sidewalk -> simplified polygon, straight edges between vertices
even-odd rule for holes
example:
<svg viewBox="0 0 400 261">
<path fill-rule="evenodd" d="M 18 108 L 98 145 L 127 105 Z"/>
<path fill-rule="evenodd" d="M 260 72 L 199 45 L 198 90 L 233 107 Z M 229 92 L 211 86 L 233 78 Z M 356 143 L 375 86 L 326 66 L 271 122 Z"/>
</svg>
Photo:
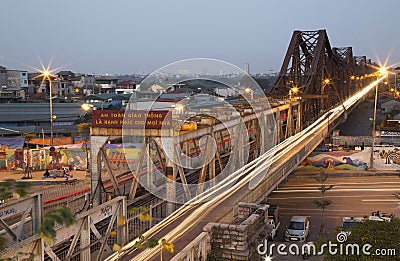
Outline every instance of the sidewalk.
<svg viewBox="0 0 400 261">
<path fill-rule="evenodd" d="M 396 170 L 344 170 L 323 169 L 319 170 L 296 170 L 292 176 L 290 177 L 312 177 L 322 174 L 320 173 L 324 173 L 329 177 L 347 177 L 368 176 L 399 176 L 400 178 L 400 171 Z"/>
<path fill-rule="evenodd" d="M 9 179 L 13 179 L 19 181 L 34 182 L 41 181 L 39 182 L 53 183 L 56 181 L 57 183 L 61 181 L 65 181 L 66 180 L 64 177 L 50 178 L 43 179 L 43 175 L 46 171 L 36 171 L 32 172 L 32 179 L 22 179 L 23 176 L 24 178 L 24 171 L 20 170 L 16 170 L 14 171 L 0 171 L 0 181 L 3 181 Z M 76 170 L 74 170 L 70 173 L 72 173 L 73 177 L 68 179 L 71 180 L 84 180 L 89 179 L 90 181 L 90 177 L 86 177 L 86 171 Z"/>
</svg>

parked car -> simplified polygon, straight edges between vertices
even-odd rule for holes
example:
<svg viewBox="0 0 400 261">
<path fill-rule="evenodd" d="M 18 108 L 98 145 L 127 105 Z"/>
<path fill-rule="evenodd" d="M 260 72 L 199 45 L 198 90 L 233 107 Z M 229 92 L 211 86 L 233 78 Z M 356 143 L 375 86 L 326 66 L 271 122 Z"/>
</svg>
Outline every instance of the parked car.
<svg viewBox="0 0 400 261">
<path fill-rule="evenodd" d="M 382 212 L 378 210 L 379 211 L 373 212 L 369 218 L 370 221 L 385 221 L 389 222 L 396 216 L 392 213 L 390 213 Z"/>
<path fill-rule="evenodd" d="M 365 219 L 362 217 L 343 217 L 342 226 L 343 229 L 347 229 L 357 224 L 358 223 L 363 222 Z"/>
<path fill-rule="evenodd" d="M 277 205 L 270 205 L 268 209 L 268 225 L 271 230 L 269 237 L 273 240 L 277 233 L 278 229 L 280 225 L 279 216 L 279 206 Z"/>
<path fill-rule="evenodd" d="M 308 218 L 304 216 L 294 216 L 290 219 L 290 223 L 287 227 L 285 234 L 285 241 L 305 241 L 308 236 L 310 228 L 310 226 Z"/>
</svg>

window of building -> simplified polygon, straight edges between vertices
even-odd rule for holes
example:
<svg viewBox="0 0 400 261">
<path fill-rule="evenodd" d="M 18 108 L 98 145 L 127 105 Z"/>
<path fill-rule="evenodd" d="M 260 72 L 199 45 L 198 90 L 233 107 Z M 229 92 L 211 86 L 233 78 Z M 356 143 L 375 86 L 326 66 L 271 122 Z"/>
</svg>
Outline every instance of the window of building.
<svg viewBox="0 0 400 261">
<path fill-rule="evenodd" d="M 55 121 L 57 122 L 53 122 L 53 126 L 73 126 L 74 124 L 74 122 L 59 122 Z"/>
</svg>

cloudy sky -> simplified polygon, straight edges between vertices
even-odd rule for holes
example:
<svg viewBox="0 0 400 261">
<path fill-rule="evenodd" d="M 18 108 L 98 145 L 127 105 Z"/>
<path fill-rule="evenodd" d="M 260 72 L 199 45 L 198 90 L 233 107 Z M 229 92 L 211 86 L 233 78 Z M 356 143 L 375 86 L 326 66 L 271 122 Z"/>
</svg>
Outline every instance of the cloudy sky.
<svg viewBox="0 0 400 261">
<path fill-rule="evenodd" d="M 29 66 L 40 67 L 39 56 L 46 64 L 52 57 L 54 66 L 61 66 L 70 70 L 89 73 L 148 73 L 162 66 L 178 60 L 197 57 L 204 57 L 224 60 L 243 68 L 244 63 L 250 63 L 250 72 L 266 72 L 270 70 L 278 71 L 282 63 L 293 30 L 309 30 L 326 29 L 332 46 L 352 46 L 355 55 L 366 55 L 374 60 L 383 60 L 390 55 L 390 64 L 400 61 L 400 39 L 398 15 L 400 11 L 400 1 L 396 0 L 369 1 L 359 0 L 338 0 L 334 1 L 320 0 L 240 0 L 114 0 L 2 0 L 0 11 L 0 64 L 8 68 L 29 69 Z"/>
</svg>

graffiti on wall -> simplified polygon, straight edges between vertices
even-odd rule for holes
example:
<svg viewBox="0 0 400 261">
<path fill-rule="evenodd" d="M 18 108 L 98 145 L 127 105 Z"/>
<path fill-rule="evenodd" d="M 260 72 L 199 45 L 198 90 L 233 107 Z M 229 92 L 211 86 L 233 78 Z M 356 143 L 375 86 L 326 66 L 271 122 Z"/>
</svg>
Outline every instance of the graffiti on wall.
<svg viewBox="0 0 400 261">
<path fill-rule="evenodd" d="M 380 151 L 379 152 L 380 159 L 381 159 L 385 160 L 385 164 L 395 164 L 400 165 L 400 150 L 397 148 L 393 148 L 393 150 L 390 150 L 390 149 L 387 151 L 384 149 Z"/>
<path fill-rule="evenodd" d="M 82 170 L 86 170 L 87 166 L 86 153 L 83 149 L 57 149 L 51 157 L 49 150 L 45 149 L 32 149 L 28 150 L 16 149 L 12 150 L 0 151 L 0 170 L 10 170 L 25 169 L 26 165 L 31 166 L 34 171 L 36 171 L 54 168 L 70 167 L 72 169 Z"/>
<path fill-rule="evenodd" d="M 65 147 L 56 149 L 53 153 L 50 153 L 49 148 L 31 149 L 7 149 L 9 148 L 0 149 L 0 170 L 24 170 L 27 165 L 31 167 L 33 171 L 38 171 L 48 169 L 54 169 L 68 167 L 71 169 L 82 170 L 86 170 L 87 166 L 87 159 L 86 148 L 82 148 L 81 146 L 72 146 L 68 148 Z M 126 168 L 127 166 L 127 158 L 131 161 L 134 167 L 139 157 L 140 147 L 123 148 L 121 144 L 106 144 L 106 152 L 111 166 L 115 169 Z M 88 147 L 88 155 L 89 153 L 90 147 Z"/>
<path fill-rule="evenodd" d="M 351 170 L 363 170 L 367 169 L 367 164 L 364 159 L 357 157 L 357 152 L 332 152 L 328 153 L 324 153 L 318 154 L 314 156 L 306 158 L 302 163 L 302 166 L 305 167 L 309 166 L 312 168 L 336 169 Z"/>
</svg>

